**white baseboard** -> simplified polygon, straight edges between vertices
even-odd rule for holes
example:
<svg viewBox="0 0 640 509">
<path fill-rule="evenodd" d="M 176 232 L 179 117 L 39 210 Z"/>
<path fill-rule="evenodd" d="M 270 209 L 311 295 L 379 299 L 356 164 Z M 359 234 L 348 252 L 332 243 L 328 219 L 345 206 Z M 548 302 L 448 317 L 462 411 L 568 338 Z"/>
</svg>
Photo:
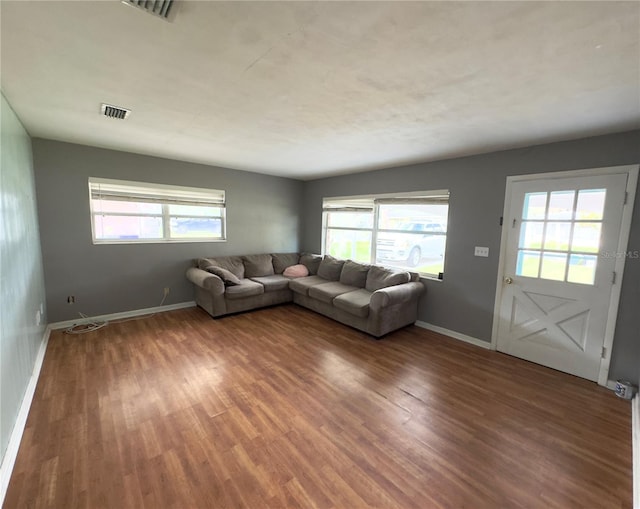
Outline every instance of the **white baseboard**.
<svg viewBox="0 0 640 509">
<path fill-rule="evenodd" d="M 49 324 L 50 328 L 55 330 L 60 329 L 65 329 L 77 325 L 85 324 L 96 321 L 109 321 L 128 318 L 169 311 L 187 308 L 197 306 L 194 300 L 185 302 L 167 305 L 122 312 L 89 317 L 85 318 L 80 317 L 76 319 L 58 322 Z"/>
<path fill-rule="evenodd" d="M 472 344 L 479 347 L 487 349 L 491 349 L 491 343 L 454 331 L 434 325 L 421 321 L 416 321 L 415 325 L 419 327 L 451 337 L 458 340 Z"/>
<path fill-rule="evenodd" d="M 635 398 L 632 401 L 632 438 L 633 460 L 633 509 L 640 509 L 640 394 L 636 394 Z"/>
<path fill-rule="evenodd" d="M 44 333 L 35 361 L 31 377 L 28 384 L 12 431 L 9 440 L 0 468 L 0 507 L 3 505 L 11 476 L 17 457 L 21 441 L 36 388 L 48 343 L 51 331 L 51 327 L 47 326 Z"/>
</svg>

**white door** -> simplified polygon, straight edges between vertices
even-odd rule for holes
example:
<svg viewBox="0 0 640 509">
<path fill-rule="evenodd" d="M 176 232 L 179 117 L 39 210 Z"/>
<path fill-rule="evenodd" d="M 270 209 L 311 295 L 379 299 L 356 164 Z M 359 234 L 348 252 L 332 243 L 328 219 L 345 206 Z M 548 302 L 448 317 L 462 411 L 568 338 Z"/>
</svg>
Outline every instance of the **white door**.
<svg viewBox="0 0 640 509">
<path fill-rule="evenodd" d="M 598 378 L 612 290 L 628 173 L 580 177 L 532 179 L 514 182 L 507 197 L 508 215 L 504 217 L 506 232 L 504 257 L 497 337 L 497 350 L 594 381 Z"/>
</svg>

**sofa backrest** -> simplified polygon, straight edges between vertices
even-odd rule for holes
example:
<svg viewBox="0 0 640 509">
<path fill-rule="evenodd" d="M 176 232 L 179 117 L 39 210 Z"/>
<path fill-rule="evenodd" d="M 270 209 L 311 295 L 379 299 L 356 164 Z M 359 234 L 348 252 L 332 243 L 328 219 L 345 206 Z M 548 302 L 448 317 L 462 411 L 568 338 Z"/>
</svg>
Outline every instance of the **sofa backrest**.
<svg viewBox="0 0 640 509">
<path fill-rule="evenodd" d="M 273 267 L 275 274 L 282 274 L 286 268 L 295 265 L 299 264 L 300 256 L 298 253 L 276 253 L 271 255 L 272 259 Z"/>
<path fill-rule="evenodd" d="M 348 259 L 343 265 L 339 280 L 343 284 L 361 288 L 365 288 L 368 273 L 370 269 L 370 265 L 357 262 Z"/>
</svg>

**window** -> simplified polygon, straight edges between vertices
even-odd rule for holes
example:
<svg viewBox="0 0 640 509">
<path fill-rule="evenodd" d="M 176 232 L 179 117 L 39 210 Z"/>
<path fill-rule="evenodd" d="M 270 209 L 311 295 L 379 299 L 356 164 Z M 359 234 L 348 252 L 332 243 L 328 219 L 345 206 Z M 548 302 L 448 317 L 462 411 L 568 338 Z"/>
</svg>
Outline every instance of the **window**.
<svg viewBox="0 0 640 509">
<path fill-rule="evenodd" d="M 520 276 L 545 279 L 590 285 L 594 283 L 600 244 L 606 189 L 584 189 L 547 192 L 526 193 L 523 207 L 521 230 L 518 248 L 516 275 Z"/>
<path fill-rule="evenodd" d="M 93 243 L 115 243 L 221 241 L 226 239 L 225 208 L 225 192 L 218 190 L 173 186 L 135 182 L 90 178 L 89 185 Z"/>
<path fill-rule="evenodd" d="M 434 276 L 444 272 L 444 267 L 448 214 L 448 191 L 436 191 L 404 194 L 343 198 L 328 198 L 323 201 L 323 252 L 338 258 L 349 259 L 366 263 L 373 263 L 416 271 L 423 275 Z"/>
</svg>

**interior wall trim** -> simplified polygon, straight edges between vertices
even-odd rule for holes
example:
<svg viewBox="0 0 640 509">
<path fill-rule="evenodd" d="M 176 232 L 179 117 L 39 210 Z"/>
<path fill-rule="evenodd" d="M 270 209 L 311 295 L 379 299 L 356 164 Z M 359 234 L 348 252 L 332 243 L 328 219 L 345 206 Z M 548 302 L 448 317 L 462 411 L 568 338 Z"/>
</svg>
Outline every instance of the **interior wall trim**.
<svg viewBox="0 0 640 509">
<path fill-rule="evenodd" d="M 451 330 L 441 327 L 422 321 L 417 320 L 415 323 L 416 326 L 442 334 L 464 342 L 472 344 L 479 347 L 487 349 L 491 349 L 491 342 L 486 341 Z"/>
<path fill-rule="evenodd" d="M 128 311 L 95 316 L 51 323 L 49 326 L 52 330 L 65 329 L 73 326 L 87 324 L 96 321 L 108 321 L 141 316 L 163 312 L 187 308 L 196 306 L 195 301 L 187 301 L 181 303 L 159 306 Z"/>
<path fill-rule="evenodd" d="M 637 393 L 632 402 L 632 431 L 633 465 L 633 509 L 640 509 L 640 395 Z"/>
</svg>

